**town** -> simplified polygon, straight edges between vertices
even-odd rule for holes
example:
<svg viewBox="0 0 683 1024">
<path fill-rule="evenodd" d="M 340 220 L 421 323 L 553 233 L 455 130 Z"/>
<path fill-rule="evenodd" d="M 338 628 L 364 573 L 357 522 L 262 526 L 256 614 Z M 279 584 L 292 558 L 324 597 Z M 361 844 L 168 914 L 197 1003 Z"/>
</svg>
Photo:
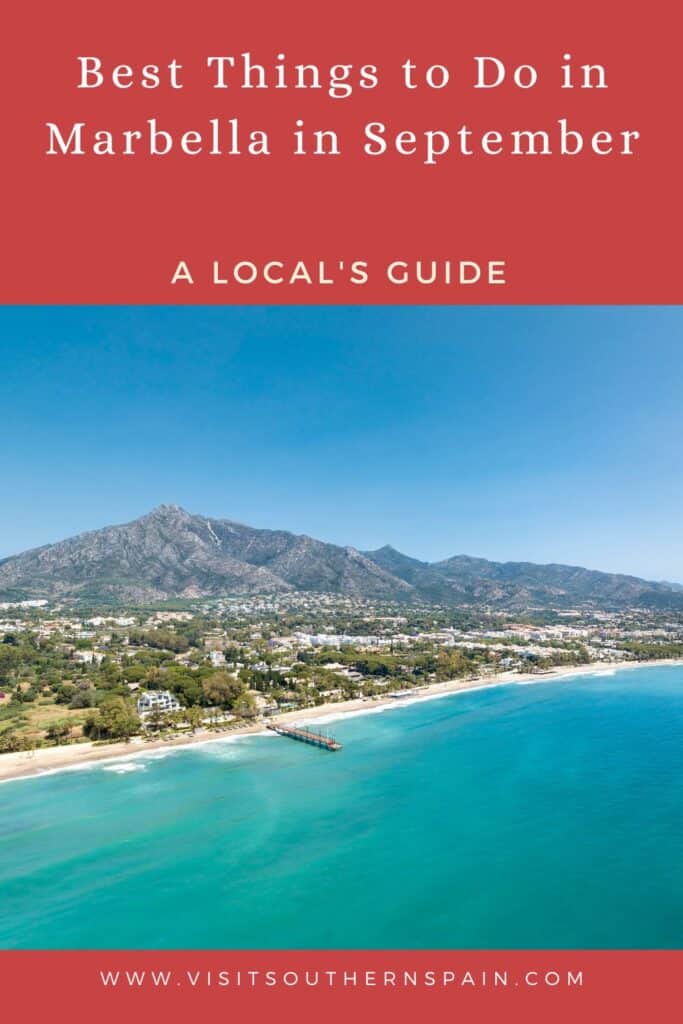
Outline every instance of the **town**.
<svg viewBox="0 0 683 1024">
<path fill-rule="evenodd" d="M 515 673 L 540 674 L 565 666 L 683 658 L 683 613 L 670 611 L 558 609 L 506 615 L 492 610 L 384 603 L 336 595 L 291 593 L 287 594 L 174 601 L 152 608 L 83 608 L 64 602 L 30 601 L 0 604 L 0 753 L 88 740 L 103 743 L 132 737 L 230 730 L 270 720 L 274 715 L 352 700 L 369 702 L 409 696 L 441 683 L 485 681 Z"/>
</svg>

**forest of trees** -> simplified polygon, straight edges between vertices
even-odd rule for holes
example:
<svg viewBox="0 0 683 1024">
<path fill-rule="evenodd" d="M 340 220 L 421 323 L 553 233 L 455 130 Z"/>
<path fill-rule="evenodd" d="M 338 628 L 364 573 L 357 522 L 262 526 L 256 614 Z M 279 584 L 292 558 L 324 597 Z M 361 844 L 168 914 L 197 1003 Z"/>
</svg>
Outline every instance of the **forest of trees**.
<svg viewBox="0 0 683 1024">
<path fill-rule="evenodd" d="M 97 740 L 128 738 L 141 730 L 130 683 L 140 689 L 165 689 L 174 693 L 185 708 L 181 719 L 192 728 L 196 728 L 208 709 L 214 708 L 244 717 L 253 716 L 255 708 L 254 699 L 248 688 L 248 680 L 204 663 L 195 669 L 175 663 L 174 654 L 190 649 L 189 636 L 161 630 L 150 633 L 134 632 L 136 644 L 149 643 L 150 647 L 127 646 L 136 656 L 115 661 L 116 639 L 112 641 L 113 652 L 98 663 L 83 663 L 73 658 L 73 645 L 66 645 L 58 640 L 42 640 L 39 644 L 31 633 L 7 634 L 0 643 L 0 752 L 24 749 L 42 742 L 63 743 L 82 735 Z M 151 725 L 178 726 L 181 716 L 172 721 L 164 719 Z M 45 716 L 51 708 L 53 712 L 48 721 Z"/>
</svg>

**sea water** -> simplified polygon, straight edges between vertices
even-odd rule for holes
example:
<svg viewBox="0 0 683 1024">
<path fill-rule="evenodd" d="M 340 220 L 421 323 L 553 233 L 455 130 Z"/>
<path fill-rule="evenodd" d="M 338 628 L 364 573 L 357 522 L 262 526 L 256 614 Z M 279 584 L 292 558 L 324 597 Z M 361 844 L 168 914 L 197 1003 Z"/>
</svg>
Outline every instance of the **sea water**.
<svg viewBox="0 0 683 1024">
<path fill-rule="evenodd" d="M 683 943 L 683 667 L 638 668 L 524 685 L 507 685 L 338 718 L 327 726 L 345 746 L 334 754 L 271 734 L 230 739 L 176 751 L 139 754 L 132 758 L 0 785 L 0 948 L 351 948 L 680 947 Z"/>
</svg>

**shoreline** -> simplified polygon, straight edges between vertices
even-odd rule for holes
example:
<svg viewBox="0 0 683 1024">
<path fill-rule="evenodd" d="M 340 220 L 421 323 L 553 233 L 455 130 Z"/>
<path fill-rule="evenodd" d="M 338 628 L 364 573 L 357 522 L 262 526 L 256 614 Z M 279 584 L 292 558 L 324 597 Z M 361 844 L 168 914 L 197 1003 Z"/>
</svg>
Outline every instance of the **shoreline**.
<svg viewBox="0 0 683 1024">
<path fill-rule="evenodd" d="M 133 738 L 129 741 L 100 745 L 89 742 L 38 748 L 32 752 L 16 752 L 0 754 L 0 783 L 49 775 L 59 772 L 83 768 L 105 761 L 129 760 L 151 752 L 178 749 L 264 733 L 266 722 L 260 722 L 218 731 L 200 730 L 194 733 L 155 739 Z M 282 723 L 309 722 L 321 719 L 332 721 L 350 714 L 363 714 L 386 708 L 400 708 L 417 702 L 507 685 L 540 683 L 645 667 L 682 666 L 683 659 L 658 659 L 649 661 L 597 662 L 587 665 L 558 667 L 539 673 L 508 672 L 490 676 L 428 684 L 411 692 L 405 698 L 393 698 L 387 695 L 377 698 L 358 698 L 346 701 L 322 704 L 315 707 L 284 712 L 271 718 Z"/>
</svg>

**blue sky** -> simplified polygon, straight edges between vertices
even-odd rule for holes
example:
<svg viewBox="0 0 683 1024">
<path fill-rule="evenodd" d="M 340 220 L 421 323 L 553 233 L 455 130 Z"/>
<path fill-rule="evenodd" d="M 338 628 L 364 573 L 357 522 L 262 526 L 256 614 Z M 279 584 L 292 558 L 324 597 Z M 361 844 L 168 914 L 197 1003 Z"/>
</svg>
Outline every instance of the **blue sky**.
<svg viewBox="0 0 683 1024">
<path fill-rule="evenodd" d="M 5 307 L 0 310 L 0 557 L 92 528 L 137 517 L 161 502 L 179 503 L 191 511 L 310 534 L 323 539 L 369 549 L 387 543 L 425 560 L 463 553 L 503 560 L 556 561 L 683 581 L 683 309 L 662 307 L 305 307 Z"/>
</svg>

